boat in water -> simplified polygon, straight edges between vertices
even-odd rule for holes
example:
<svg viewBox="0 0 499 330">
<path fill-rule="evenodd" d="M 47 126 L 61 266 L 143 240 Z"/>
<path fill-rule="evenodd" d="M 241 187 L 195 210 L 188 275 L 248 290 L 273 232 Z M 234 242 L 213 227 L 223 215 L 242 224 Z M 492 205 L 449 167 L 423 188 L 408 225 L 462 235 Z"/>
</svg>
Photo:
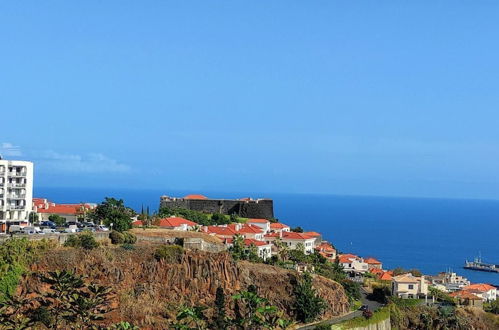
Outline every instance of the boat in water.
<svg viewBox="0 0 499 330">
<path fill-rule="evenodd" d="M 486 263 L 482 261 L 481 257 L 477 257 L 473 260 L 475 261 L 470 261 L 466 260 L 463 268 L 466 269 L 479 271 L 490 272 L 494 272 L 499 273 L 499 265 Z"/>
</svg>

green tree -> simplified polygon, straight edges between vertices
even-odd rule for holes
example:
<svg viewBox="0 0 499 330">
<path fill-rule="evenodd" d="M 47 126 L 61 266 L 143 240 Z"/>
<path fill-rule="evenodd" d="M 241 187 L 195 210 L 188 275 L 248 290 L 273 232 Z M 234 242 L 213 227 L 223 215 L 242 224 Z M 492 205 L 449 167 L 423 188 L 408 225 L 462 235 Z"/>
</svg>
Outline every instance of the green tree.
<svg viewBox="0 0 499 330">
<path fill-rule="evenodd" d="M 49 214 L 48 220 L 53 222 L 59 227 L 63 226 L 66 222 L 66 218 L 63 217 L 59 215 L 55 214 L 51 214 L 50 216 Z"/>
<path fill-rule="evenodd" d="M 232 320 L 232 324 L 236 326 L 239 329 L 275 329 L 279 328 L 284 329 L 288 327 L 292 324 L 289 320 L 284 319 L 281 312 L 273 305 L 269 304 L 268 300 L 259 296 L 254 286 L 246 291 L 241 292 L 233 296 L 236 304 L 236 318 Z"/>
<path fill-rule="evenodd" d="M 326 304 L 324 300 L 320 298 L 315 290 L 312 285 L 312 278 L 310 274 L 304 273 L 301 278 L 298 282 L 294 289 L 295 300 L 294 307 L 295 312 L 298 320 L 302 322 L 307 323 L 315 320 L 319 316 L 321 315 L 326 308 Z"/>
<path fill-rule="evenodd" d="M 495 314 L 499 314 L 499 299 L 497 299 L 493 301 L 484 305 L 484 309 L 488 312 Z"/>
<path fill-rule="evenodd" d="M 97 207 L 91 215 L 95 223 L 103 223 L 108 226 L 112 226 L 113 229 L 122 232 L 130 229 L 132 225 L 132 218 L 136 213 L 130 208 L 125 206 L 122 199 L 118 200 L 114 198 L 106 197 L 104 201 L 100 204 Z"/>
<path fill-rule="evenodd" d="M 30 212 L 29 217 L 29 221 L 34 224 L 39 222 L 39 217 L 37 213 L 35 212 Z"/>
<path fill-rule="evenodd" d="M 213 215 L 212 213 L 211 220 L 212 224 L 219 225 L 225 224 L 229 224 L 230 223 L 230 219 L 228 216 L 218 213 L 214 213 Z"/>
<path fill-rule="evenodd" d="M 83 277 L 67 271 L 58 271 L 39 275 L 43 283 L 50 284 L 50 290 L 37 298 L 40 307 L 38 307 L 36 315 L 45 315 L 47 316 L 40 320 L 46 327 L 53 328 L 68 328 L 69 325 L 72 328 L 92 328 L 97 325 L 95 322 L 103 319 L 105 314 L 111 311 L 110 303 L 110 298 L 111 290 L 106 287 L 94 284 L 87 285 L 84 281 Z"/>
<path fill-rule="evenodd" d="M 304 231 L 302 227 L 298 226 L 290 229 L 292 230 L 290 231 L 294 232 L 303 233 Z"/>
<path fill-rule="evenodd" d="M 244 237 L 241 235 L 235 235 L 233 238 L 233 244 L 229 250 L 231 252 L 232 256 L 235 260 L 244 260 L 245 258 L 245 254 Z"/>
</svg>

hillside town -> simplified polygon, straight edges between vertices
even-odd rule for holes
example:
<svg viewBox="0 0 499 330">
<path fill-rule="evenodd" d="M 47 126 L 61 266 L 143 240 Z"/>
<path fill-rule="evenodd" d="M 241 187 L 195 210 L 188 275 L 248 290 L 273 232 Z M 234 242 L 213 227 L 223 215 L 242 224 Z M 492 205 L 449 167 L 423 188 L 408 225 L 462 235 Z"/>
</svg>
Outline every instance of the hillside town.
<svg viewBox="0 0 499 330">
<path fill-rule="evenodd" d="M 485 283 L 472 283 L 467 279 L 451 271 L 443 272 L 436 275 L 426 275 L 417 270 L 387 269 L 381 260 L 371 256 L 361 256 L 344 251 L 340 252 L 333 242 L 326 241 L 321 233 L 294 228 L 285 223 L 274 219 L 233 217 L 237 221 L 215 225 L 204 225 L 177 215 L 150 217 L 142 212 L 132 216 L 130 220 L 134 228 L 154 228 L 180 232 L 195 232 L 215 237 L 224 245 L 226 250 L 231 250 L 237 241 L 242 243 L 247 250 L 253 249 L 262 262 L 268 262 L 281 255 L 283 251 L 300 251 L 307 255 L 318 255 L 328 262 L 338 265 L 348 275 L 350 280 L 363 285 L 368 293 L 381 286 L 387 288 L 392 296 L 402 299 L 419 299 L 426 304 L 435 303 L 439 293 L 443 293 L 454 299 L 457 305 L 478 308 L 497 299 L 498 287 Z M 113 223 L 108 228 L 100 223 L 93 223 L 88 216 L 98 205 L 93 203 L 58 204 L 45 198 L 33 197 L 33 164 L 29 162 L 0 160 L 0 235 L 34 237 L 38 235 L 103 231 L 111 231 Z M 306 262 L 289 262 L 284 265 L 299 272 L 314 272 L 314 265 Z M 197 194 L 185 196 L 180 200 L 208 200 L 205 196 Z"/>
</svg>

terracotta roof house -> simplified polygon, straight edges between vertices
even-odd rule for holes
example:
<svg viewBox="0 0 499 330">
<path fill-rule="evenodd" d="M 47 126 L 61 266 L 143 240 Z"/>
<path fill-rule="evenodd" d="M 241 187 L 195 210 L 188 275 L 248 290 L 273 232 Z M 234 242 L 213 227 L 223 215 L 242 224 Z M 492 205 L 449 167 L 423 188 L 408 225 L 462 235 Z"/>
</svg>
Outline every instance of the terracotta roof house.
<svg viewBox="0 0 499 330">
<path fill-rule="evenodd" d="M 270 221 L 269 221 L 266 219 L 248 219 L 246 223 L 247 224 L 256 226 L 260 227 L 263 231 L 265 233 L 269 232 L 270 230 Z"/>
<path fill-rule="evenodd" d="M 391 281 L 393 279 L 393 275 L 392 275 L 393 273 L 389 271 L 383 271 L 383 272 L 379 277 L 380 280 L 385 281 Z"/>
<path fill-rule="evenodd" d="M 236 234 L 237 236 L 237 231 L 229 227 L 219 226 L 207 226 L 202 228 L 202 231 L 206 232 L 206 233 L 214 235 L 222 239 L 232 239 Z"/>
<path fill-rule="evenodd" d="M 264 231 L 261 227 L 254 225 L 250 224 L 246 224 L 241 227 L 237 232 L 239 234 L 243 236 L 248 239 L 253 239 L 262 241 L 264 236 Z"/>
<path fill-rule="evenodd" d="M 270 231 L 275 232 L 280 232 L 285 231 L 289 232 L 290 231 L 290 227 L 289 226 L 282 223 L 277 222 L 275 223 L 271 223 L 270 226 Z"/>
<path fill-rule="evenodd" d="M 367 257 L 369 258 L 364 259 L 364 262 L 368 264 L 369 269 L 375 268 L 380 269 L 382 269 L 382 263 L 378 260 L 372 257 Z"/>
<path fill-rule="evenodd" d="M 252 239 L 244 239 L 244 242 L 243 240 L 245 246 L 249 247 L 253 245 L 257 248 L 257 252 L 258 256 L 264 260 L 271 257 L 271 254 L 272 244 L 267 243 L 263 241 Z M 224 240 L 224 245 L 225 243 L 229 247 L 233 245 L 233 240 L 234 239 L 230 238 Z"/>
<path fill-rule="evenodd" d="M 476 292 L 475 294 L 487 301 L 493 301 L 497 299 L 497 288 L 491 285 L 482 283 L 478 283 L 480 284 L 472 284 L 464 287 L 463 290 L 469 291 L 473 290 Z"/>
<path fill-rule="evenodd" d="M 304 232 L 304 234 L 315 238 L 315 244 L 317 245 L 321 243 L 322 241 L 322 235 L 320 233 L 312 231 L 308 231 L 310 232 Z"/>
<path fill-rule="evenodd" d="M 392 294 L 400 298 L 417 298 L 424 295 L 428 295 L 428 286 L 424 277 L 425 276 L 417 277 L 413 276 L 411 273 L 393 276 L 392 281 Z"/>
<path fill-rule="evenodd" d="M 463 306 L 479 308 L 483 308 L 483 299 L 478 296 L 466 290 L 461 290 L 449 294 L 449 295 L 457 300 L 458 304 L 458 305 Z"/>
<path fill-rule="evenodd" d="M 193 229 L 196 226 L 198 226 L 198 224 L 192 221 L 183 218 L 177 217 L 170 217 L 168 218 L 160 219 L 158 223 L 160 227 L 168 229 L 175 230 L 185 231 Z"/>
<path fill-rule="evenodd" d="M 313 253 L 315 246 L 315 238 L 311 236 L 307 235 L 303 233 L 289 232 L 281 232 L 282 236 L 281 239 L 283 243 L 287 245 L 291 249 L 296 249 L 301 243 L 303 246 L 306 254 L 310 254 Z"/>
<path fill-rule="evenodd" d="M 39 221 L 43 221 L 48 220 L 50 215 L 58 215 L 66 219 L 66 222 L 74 222 L 78 221 L 78 217 L 91 210 L 96 208 L 96 204 L 87 203 L 71 204 L 57 204 L 46 199 L 42 198 L 33 198 L 33 211 L 38 214 Z"/>
<path fill-rule="evenodd" d="M 368 266 L 361 257 L 358 256 L 353 254 L 343 254 L 338 257 L 339 264 L 343 267 L 343 268 L 346 272 L 356 274 L 362 274 L 368 271 Z"/>
<path fill-rule="evenodd" d="M 319 252 L 322 255 L 331 261 L 335 261 L 336 259 L 336 251 L 331 244 L 326 242 L 323 242 L 321 243 L 315 247 L 315 250 Z"/>
</svg>

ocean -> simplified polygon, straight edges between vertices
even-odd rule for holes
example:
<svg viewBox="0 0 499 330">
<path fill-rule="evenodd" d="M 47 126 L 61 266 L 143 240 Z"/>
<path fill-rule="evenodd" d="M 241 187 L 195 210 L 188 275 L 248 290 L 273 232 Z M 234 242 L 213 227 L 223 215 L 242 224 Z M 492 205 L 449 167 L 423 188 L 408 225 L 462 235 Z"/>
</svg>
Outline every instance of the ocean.
<svg viewBox="0 0 499 330">
<path fill-rule="evenodd" d="M 339 251 L 374 257 L 382 261 L 385 269 L 398 267 L 419 269 L 426 274 L 435 274 L 442 271 L 451 270 L 465 276 L 473 282 L 481 282 L 499 285 L 499 273 L 489 273 L 466 270 L 461 267 L 466 259 L 470 260 L 481 254 L 483 261 L 499 264 L 499 201 L 491 200 L 473 200 L 410 198 L 378 197 L 275 193 L 268 194 L 248 193 L 230 193 L 189 191 L 105 189 L 45 188 L 36 188 L 34 196 L 47 198 L 58 203 L 100 202 L 107 196 L 124 199 L 126 204 L 139 212 L 142 206 L 149 206 L 151 211 L 158 209 L 160 195 L 180 196 L 192 193 L 201 193 L 214 198 L 266 197 L 274 199 L 275 218 L 293 227 L 300 226 L 309 231 L 316 231 L 323 234 L 323 238 L 333 243 Z"/>
</svg>

